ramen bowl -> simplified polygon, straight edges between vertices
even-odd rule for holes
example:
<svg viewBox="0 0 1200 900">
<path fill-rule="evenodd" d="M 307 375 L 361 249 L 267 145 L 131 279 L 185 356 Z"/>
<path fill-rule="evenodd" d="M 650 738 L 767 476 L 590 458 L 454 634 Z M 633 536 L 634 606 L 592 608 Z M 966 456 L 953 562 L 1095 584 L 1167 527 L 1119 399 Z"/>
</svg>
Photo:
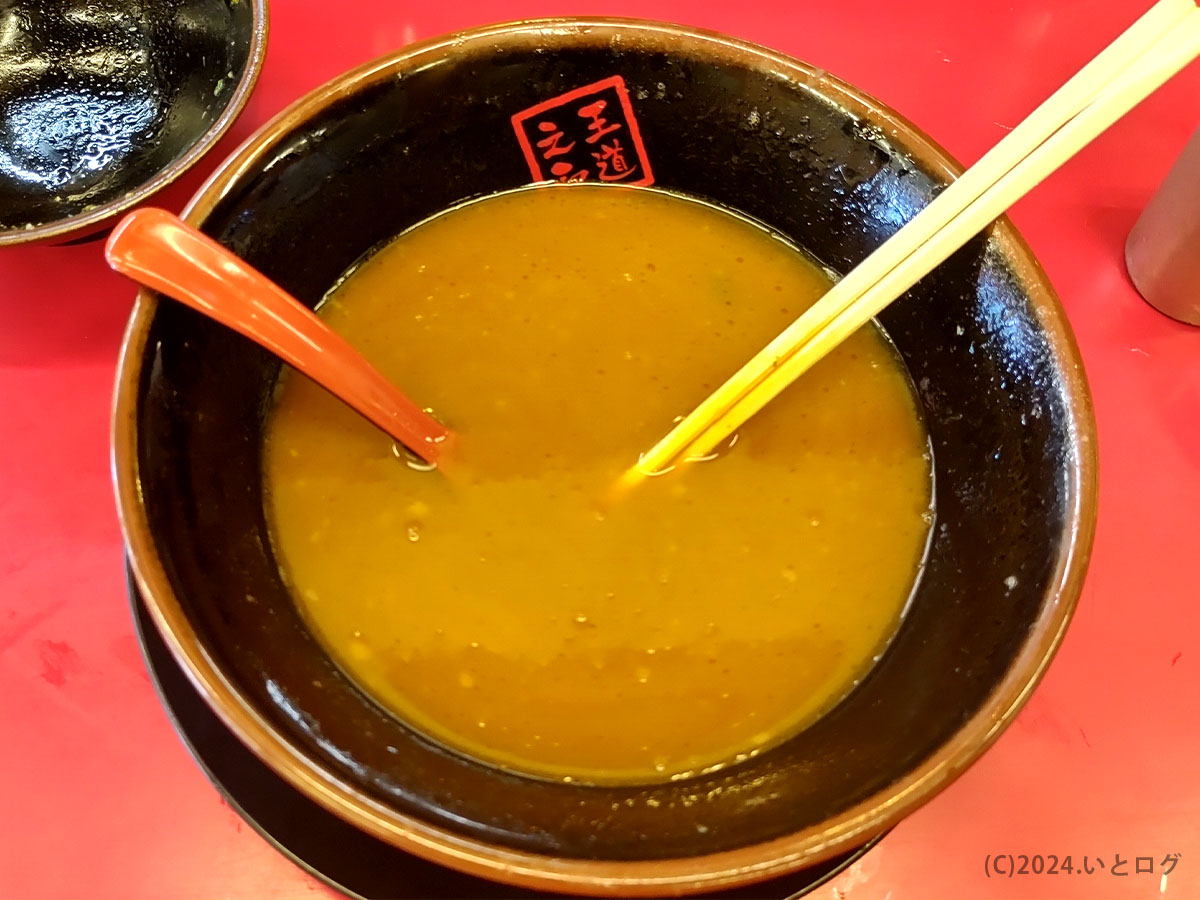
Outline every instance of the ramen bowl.
<svg viewBox="0 0 1200 900">
<path fill-rule="evenodd" d="M 82 2 L 63 0 L 11 0 L 0 9 L 0 33 L 4 34 L 0 63 L 0 244 L 67 241 L 87 237 L 174 181 L 201 159 L 230 127 L 245 105 L 264 61 L 267 31 L 266 0 L 117 0 Z"/>
<path fill-rule="evenodd" d="M 913 379 L 932 443 L 937 514 L 923 570 L 899 631 L 866 677 L 836 707 L 790 740 L 723 770 L 665 783 L 605 787 L 523 776 L 449 750 L 393 717 L 350 682 L 304 624 L 274 558 L 263 512 L 261 443 L 279 363 L 268 353 L 179 305 L 141 293 L 124 344 L 115 398 L 112 466 L 131 565 L 156 625 L 206 701 L 239 738 L 294 787 L 365 832 L 449 867 L 530 888 L 587 894 L 660 895 L 708 892 L 796 871 L 847 851 L 880 834 L 944 788 L 992 743 L 1026 700 L 1059 644 L 1081 587 L 1095 519 L 1094 421 L 1078 354 L 1052 287 L 1012 225 L 1001 219 L 880 315 Z M 536 21 L 489 27 L 417 45 L 348 73 L 299 101 L 259 131 L 210 179 L 185 212 L 189 220 L 312 306 L 367 250 L 460 201 L 547 179 L 600 179 L 587 156 L 547 156 L 539 138 L 601 98 L 624 128 L 623 167 L 602 173 L 697 196 L 748 215 L 788 236 L 833 270 L 846 272 L 922 208 L 960 169 L 932 141 L 894 112 L 820 69 L 720 35 L 649 22 L 593 19 Z"/>
</svg>

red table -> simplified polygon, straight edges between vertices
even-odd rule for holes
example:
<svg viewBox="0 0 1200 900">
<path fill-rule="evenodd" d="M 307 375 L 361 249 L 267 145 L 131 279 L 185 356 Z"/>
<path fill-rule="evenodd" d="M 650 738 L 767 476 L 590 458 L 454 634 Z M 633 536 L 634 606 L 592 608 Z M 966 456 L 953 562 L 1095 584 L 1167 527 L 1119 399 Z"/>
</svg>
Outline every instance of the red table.
<svg viewBox="0 0 1200 900">
<path fill-rule="evenodd" d="M 1200 330 L 1169 321 L 1140 301 L 1121 263 L 1125 234 L 1200 118 L 1199 62 L 1036 190 L 1012 212 L 1060 292 L 1081 346 L 1095 399 L 1101 451 L 1101 513 L 1090 574 L 1075 620 L 1048 675 L 1014 725 L 974 768 L 816 896 L 820 900 L 1084 900 L 1200 897 L 1200 482 Z M 0 898 L 273 898 L 334 894 L 279 855 L 224 803 L 178 741 L 150 685 L 132 628 L 108 470 L 108 406 L 117 350 L 134 291 L 103 266 L 99 243 L 6 249 L 0 257 Z M 920 124 L 962 161 L 972 161 L 1139 13 L 1150 0 L 1018 0 L 952 4 L 939 0 L 859 0 L 806 4 L 790 0 L 619 0 L 583 6 L 549 0 L 475 0 L 421 5 L 393 0 L 275 0 L 266 67 L 246 113 L 213 155 L 158 202 L 178 210 L 220 158 L 286 103 L 344 69 L 416 39 L 496 20 L 582 12 L 660 18 L 722 30 L 809 60 L 864 88 Z M 985 857 L 993 854 L 1071 855 L 1076 874 L 986 876 Z"/>
</svg>

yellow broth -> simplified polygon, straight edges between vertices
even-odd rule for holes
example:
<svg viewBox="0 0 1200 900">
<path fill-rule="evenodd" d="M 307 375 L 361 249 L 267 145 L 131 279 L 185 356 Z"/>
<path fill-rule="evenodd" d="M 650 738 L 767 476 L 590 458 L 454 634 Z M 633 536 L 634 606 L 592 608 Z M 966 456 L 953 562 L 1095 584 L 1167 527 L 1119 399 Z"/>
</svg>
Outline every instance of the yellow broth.
<svg viewBox="0 0 1200 900">
<path fill-rule="evenodd" d="M 378 702 L 431 737 L 483 760 L 542 776 L 608 783 L 659 780 L 732 763 L 793 735 L 835 704 L 864 675 L 896 629 L 920 567 L 932 515 L 929 448 L 906 373 L 879 330 L 864 328 L 748 423 L 718 460 L 690 463 L 645 482 L 618 502 L 604 503 L 616 478 L 682 415 L 830 286 L 827 275 L 799 251 L 755 224 L 702 203 L 655 190 L 572 184 L 514 191 L 455 208 L 405 233 L 359 266 L 331 293 L 320 314 L 411 396 L 435 409 L 461 436 L 445 472 L 417 472 L 396 455 L 392 441 L 300 375 L 283 378 L 265 444 L 267 512 L 281 568 L 309 624 L 347 673 Z"/>
</svg>

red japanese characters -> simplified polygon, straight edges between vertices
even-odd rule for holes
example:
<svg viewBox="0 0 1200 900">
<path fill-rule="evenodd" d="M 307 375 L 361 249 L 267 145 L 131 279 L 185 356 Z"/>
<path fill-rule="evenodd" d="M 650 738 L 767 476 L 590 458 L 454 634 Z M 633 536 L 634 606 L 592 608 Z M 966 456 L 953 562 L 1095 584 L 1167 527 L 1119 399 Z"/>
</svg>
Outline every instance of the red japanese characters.
<svg viewBox="0 0 1200 900">
<path fill-rule="evenodd" d="M 612 76 L 545 101 L 512 116 L 512 123 L 534 180 L 569 182 L 591 181 L 612 182 L 634 185 L 651 185 L 654 179 L 624 80 L 619 76 Z"/>
</svg>

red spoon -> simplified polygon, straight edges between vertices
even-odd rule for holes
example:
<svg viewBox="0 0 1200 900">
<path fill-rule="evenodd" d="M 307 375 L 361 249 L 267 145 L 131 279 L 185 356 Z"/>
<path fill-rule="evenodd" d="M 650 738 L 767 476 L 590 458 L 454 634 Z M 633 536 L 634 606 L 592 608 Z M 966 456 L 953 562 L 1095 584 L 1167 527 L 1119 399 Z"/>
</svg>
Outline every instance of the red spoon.
<svg viewBox="0 0 1200 900">
<path fill-rule="evenodd" d="M 105 255 L 110 266 L 138 283 L 169 296 L 231 328 L 271 351 L 332 393 L 428 463 L 436 464 L 448 447 L 453 433 L 397 390 L 380 372 L 306 307 L 219 244 L 164 210 L 144 207 L 129 214 L 116 227 L 106 243 Z"/>
</svg>

